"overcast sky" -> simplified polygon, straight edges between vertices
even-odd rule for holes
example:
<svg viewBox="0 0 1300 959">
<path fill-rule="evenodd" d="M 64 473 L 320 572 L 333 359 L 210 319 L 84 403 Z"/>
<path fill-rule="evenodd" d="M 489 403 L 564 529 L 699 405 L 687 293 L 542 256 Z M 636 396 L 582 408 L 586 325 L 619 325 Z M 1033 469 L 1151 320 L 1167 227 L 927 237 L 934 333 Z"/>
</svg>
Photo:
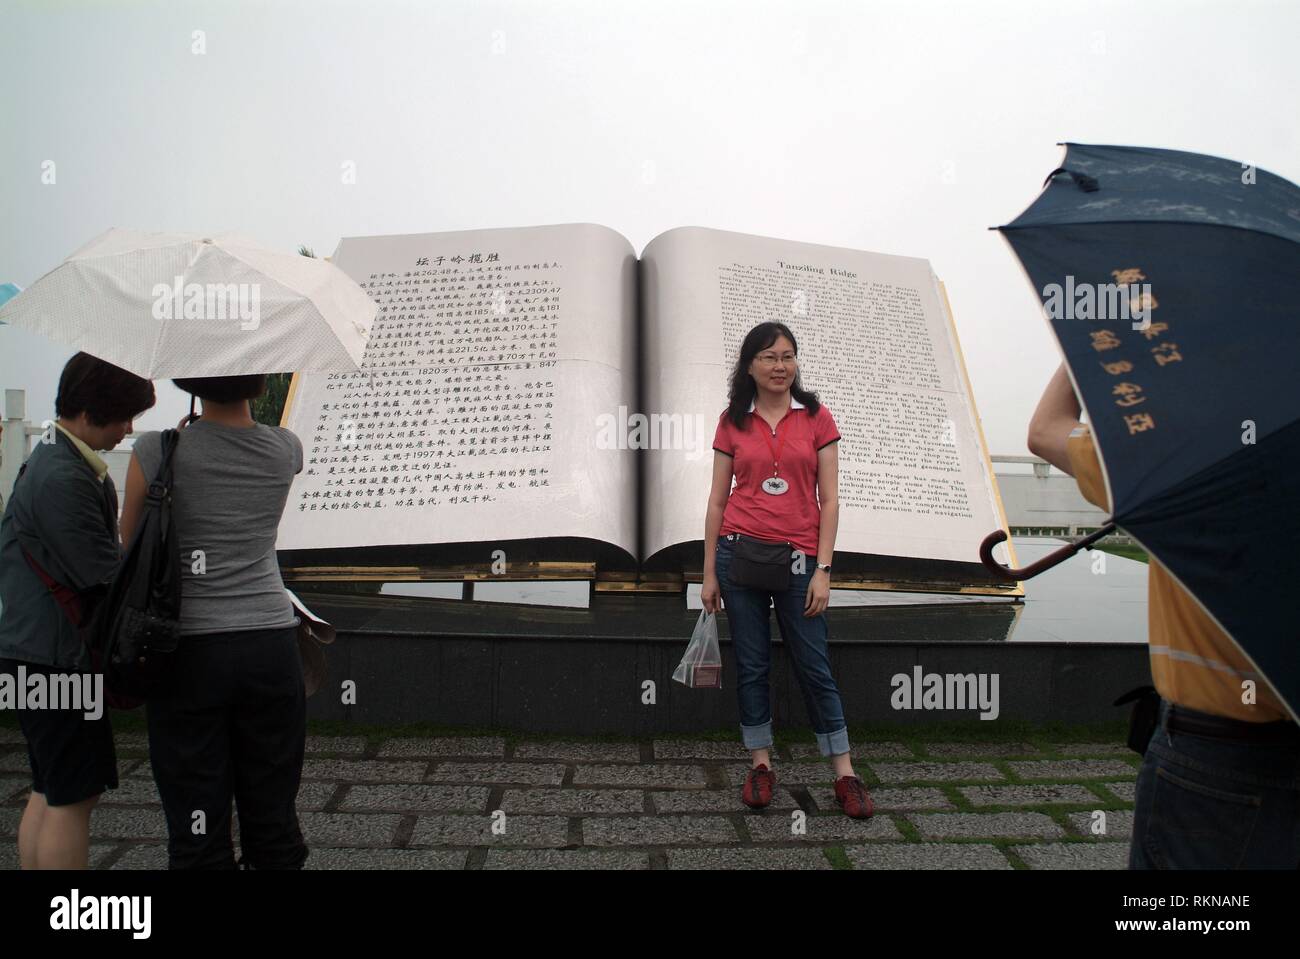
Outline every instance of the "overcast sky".
<svg viewBox="0 0 1300 959">
<path fill-rule="evenodd" d="M 991 452 L 1023 455 L 1027 419 L 1060 357 L 1036 301 L 1005 241 L 986 227 L 1008 222 L 1033 200 L 1066 141 L 1156 146 L 1228 156 L 1299 182 L 1300 4 L 1284 2 L 1043 3 L 691 2 L 325 2 L 44 2 L 6 2 L 0 41 L 0 278 L 26 286 L 109 226 L 188 233 L 234 230 L 288 251 L 303 243 L 329 255 L 342 236 L 583 222 L 607 224 L 640 248 L 662 230 L 695 225 L 927 258 L 947 287 Z M 72 351 L 0 326 L 0 387 L 27 389 L 29 420 L 51 416 L 58 370 Z M 160 383 L 160 404 L 136 428 L 171 426 L 187 406 L 180 393 Z M 56 183 L 41 184 L 42 163 L 55 161 Z M 356 184 L 340 182 L 346 161 L 356 164 Z M 207 51 L 194 53 L 196 30 Z"/>
</svg>

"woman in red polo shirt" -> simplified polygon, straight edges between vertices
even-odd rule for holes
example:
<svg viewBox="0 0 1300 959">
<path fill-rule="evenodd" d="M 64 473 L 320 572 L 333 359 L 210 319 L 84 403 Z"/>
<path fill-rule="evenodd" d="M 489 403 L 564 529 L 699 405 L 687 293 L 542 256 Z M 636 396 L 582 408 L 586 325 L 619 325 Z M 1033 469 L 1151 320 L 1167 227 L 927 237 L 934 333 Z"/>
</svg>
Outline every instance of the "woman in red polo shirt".
<svg viewBox="0 0 1300 959">
<path fill-rule="evenodd" d="M 715 612 L 725 603 L 736 661 L 742 740 L 751 753 L 752 767 L 742 789 L 742 802 L 754 809 L 769 805 L 776 780 L 771 767 L 772 732 L 769 689 L 770 642 L 769 607 L 775 607 L 782 638 L 790 654 L 821 753 L 831 759 L 835 772 L 834 790 L 837 803 L 850 817 L 868 818 L 873 804 L 860 778 L 853 773 L 843 708 L 829 664 L 825 610 L 829 602 L 830 568 L 838 522 L 838 431 L 829 410 L 799 382 L 795 336 L 786 325 L 770 321 L 754 327 L 744 339 L 731 381 L 729 408 L 721 415 L 714 440 L 715 462 L 706 521 L 702 601 L 706 611 Z"/>
</svg>

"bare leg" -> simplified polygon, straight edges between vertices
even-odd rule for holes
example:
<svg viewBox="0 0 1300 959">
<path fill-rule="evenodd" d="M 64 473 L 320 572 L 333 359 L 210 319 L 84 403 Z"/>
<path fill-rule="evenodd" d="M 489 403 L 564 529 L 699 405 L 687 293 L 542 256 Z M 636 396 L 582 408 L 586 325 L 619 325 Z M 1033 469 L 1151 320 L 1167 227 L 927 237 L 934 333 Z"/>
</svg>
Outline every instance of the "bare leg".
<svg viewBox="0 0 1300 959">
<path fill-rule="evenodd" d="M 36 860 L 40 869 L 86 869 L 88 865 L 89 825 L 91 812 L 99 799 L 98 795 L 81 802 L 59 806 L 46 806 L 37 840 Z"/>
<path fill-rule="evenodd" d="M 852 766 L 850 753 L 842 753 L 830 756 L 834 769 L 834 774 L 837 779 L 846 776 L 854 776 L 855 774 Z"/>
<path fill-rule="evenodd" d="M 47 807 L 44 795 L 33 791 L 30 795 L 21 820 L 18 833 L 18 849 L 20 868 L 29 870 L 39 868 L 37 853 L 37 842 Z"/>
<path fill-rule="evenodd" d="M 751 750 L 752 768 L 756 768 L 761 764 L 766 764 L 769 770 L 773 768 L 770 755 L 770 749 L 766 748 Z"/>
</svg>

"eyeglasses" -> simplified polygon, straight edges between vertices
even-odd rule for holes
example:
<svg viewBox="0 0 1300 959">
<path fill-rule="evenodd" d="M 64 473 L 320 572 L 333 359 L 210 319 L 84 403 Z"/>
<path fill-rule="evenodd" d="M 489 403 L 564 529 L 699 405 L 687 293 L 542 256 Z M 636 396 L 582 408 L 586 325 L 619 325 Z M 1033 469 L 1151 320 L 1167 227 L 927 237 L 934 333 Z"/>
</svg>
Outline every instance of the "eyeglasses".
<svg viewBox="0 0 1300 959">
<path fill-rule="evenodd" d="M 754 359 L 759 363 L 766 366 L 770 366 L 775 365 L 778 359 L 777 355 L 771 352 L 758 354 Z M 781 363 L 792 364 L 797 362 L 797 357 L 794 353 L 788 352 L 780 356 Z"/>
</svg>

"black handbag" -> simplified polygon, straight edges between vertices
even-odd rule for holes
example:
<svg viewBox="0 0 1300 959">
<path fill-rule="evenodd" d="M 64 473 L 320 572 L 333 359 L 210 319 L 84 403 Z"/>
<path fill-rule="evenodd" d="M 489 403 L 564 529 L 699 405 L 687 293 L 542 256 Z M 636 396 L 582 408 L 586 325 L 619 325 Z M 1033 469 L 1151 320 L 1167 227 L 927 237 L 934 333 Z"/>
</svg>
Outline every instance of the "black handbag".
<svg viewBox="0 0 1300 959">
<path fill-rule="evenodd" d="M 178 535 L 172 512 L 173 458 L 178 442 L 178 430 L 164 430 L 161 435 L 161 460 L 158 473 L 148 487 L 141 520 L 98 613 L 91 656 L 103 666 L 105 685 L 138 703 L 163 692 L 169 683 L 180 638 L 181 576 Z"/>
<path fill-rule="evenodd" d="M 736 533 L 735 538 L 735 549 L 729 571 L 729 578 L 732 585 L 778 592 L 789 589 L 794 547 L 790 542 L 768 542 Z"/>
</svg>

